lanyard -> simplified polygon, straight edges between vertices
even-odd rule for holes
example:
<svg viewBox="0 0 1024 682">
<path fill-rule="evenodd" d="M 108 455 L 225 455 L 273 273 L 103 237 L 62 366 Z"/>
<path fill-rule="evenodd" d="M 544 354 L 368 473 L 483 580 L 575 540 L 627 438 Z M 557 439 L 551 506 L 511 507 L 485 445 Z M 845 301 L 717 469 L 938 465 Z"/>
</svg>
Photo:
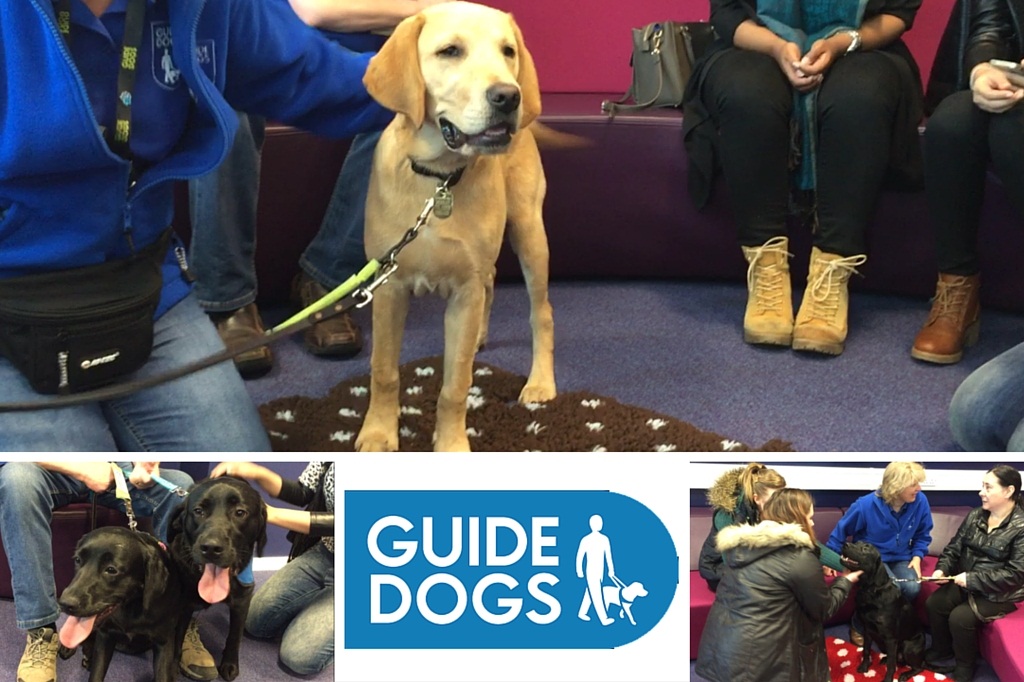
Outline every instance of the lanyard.
<svg viewBox="0 0 1024 682">
<path fill-rule="evenodd" d="M 146 0 L 128 0 L 128 4 L 125 21 L 123 42 L 117 87 L 117 101 L 115 125 L 112 134 L 106 136 L 108 144 L 113 152 L 126 159 L 131 159 L 129 144 L 131 125 L 132 92 L 135 82 L 138 51 L 141 45 L 143 35 Z M 71 0 L 58 0 L 57 11 L 57 20 L 58 28 L 70 50 L 71 40 Z"/>
</svg>

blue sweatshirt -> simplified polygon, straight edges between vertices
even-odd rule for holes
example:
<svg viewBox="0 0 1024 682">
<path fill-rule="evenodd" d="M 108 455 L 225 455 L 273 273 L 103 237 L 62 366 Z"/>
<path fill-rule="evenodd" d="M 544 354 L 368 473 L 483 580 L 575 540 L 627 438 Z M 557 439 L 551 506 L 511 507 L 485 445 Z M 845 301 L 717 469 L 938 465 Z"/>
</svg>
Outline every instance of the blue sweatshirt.
<svg viewBox="0 0 1024 682">
<path fill-rule="evenodd" d="M 877 547 L 884 562 L 909 561 L 916 556 L 925 557 L 930 543 L 933 524 L 929 504 L 923 492 L 918 492 L 913 502 L 905 505 L 898 515 L 875 492 L 871 492 L 856 500 L 836 525 L 826 545 L 839 553 L 847 536 L 854 541 L 866 541 Z"/>
<path fill-rule="evenodd" d="M 257 0 L 156 0 L 147 6 L 146 29 L 151 37 L 160 33 L 162 46 L 170 40 L 173 65 L 194 103 L 177 115 L 186 118 L 179 141 L 165 157 L 148 166 L 134 185 L 129 186 L 129 163 L 109 150 L 101 135 L 82 76 L 55 24 L 53 0 L 0 0 L 0 179 L 0 279 L 96 264 L 130 256 L 129 236 L 136 250 L 151 244 L 173 220 L 173 182 L 209 173 L 225 159 L 237 127 L 235 109 L 259 114 L 329 137 L 344 138 L 386 126 L 393 114 L 373 102 L 361 82 L 371 54 L 358 54 L 338 46 L 301 22 L 286 3 Z M 171 248 L 163 265 L 164 287 L 157 318 L 186 295 L 189 289 Z M 168 67 L 162 53 L 145 57 Z M 139 72 L 137 78 L 157 77 L 152 68 Z"/>
</svg>

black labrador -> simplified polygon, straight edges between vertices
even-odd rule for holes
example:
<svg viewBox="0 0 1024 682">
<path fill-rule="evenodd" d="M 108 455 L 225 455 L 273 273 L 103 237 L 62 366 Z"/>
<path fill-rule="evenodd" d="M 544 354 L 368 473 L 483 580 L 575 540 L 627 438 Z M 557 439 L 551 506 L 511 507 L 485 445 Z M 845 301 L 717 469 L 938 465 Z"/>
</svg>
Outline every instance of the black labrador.
<svg viewBox="0 0 1024 682">
<path fill-rule="evenodd" d="M 847 542 L 843 544 L 841 562 L 852 570 L 862 570 L 863 574 L 858 581 L 855 601 L 856 611 L 862 626 L 865 640 L 861 662 L 857 672 L 865 673 L 870 667 L 872 643 L 877 643 L 881 651 L 886 654 L 886 674 L 882 682 L 892 682 L 899 661 L 911 668 L 899 676 L 900 682 L 904 682 L 924 669 L 925 634 L 924 627 L 917 618 L 909 601 L 904 597 L 887 572 L 876 547 L 865 541 L 855 543 Z"/>
<path fill-rule="evenodd" d="M 156 682 L 171 682 L 176 679 L 182 641 L 188 624 L 188 613 L 183 609 L 182 584 L 167 549 L 153 536 L 119 527 L 105 527 L 88 532 L 78 543 L 74 555 L 75 571 L 72 581 L 60 596 L 59 605 L 68 616 L 60 631 L 61 655 L 68 659 L 79 645 L 83 645 L 83 664 L 90 669 L 90 682 L 103 682 L 115 648 L 137 652 L 153 647 L 154 652 L 154 678 Z"/>
<path fill-rule="evenodd" d="M 243 630 L 254 588 L 251 581 L 242 582 L 238 578 L 250 564 L 254 554 L 261 556 L 267 541 L 267 516 L 266 505 L 261 496 L 244 480 L 231 477 L 221 477 L 203 480 L 189 489 L 185 504 L 177 511 L 172 519 L 168 536 L 171 554 L 184 583 L 185 599 L 190 611 L 224 601 L 229 606 L 229 630 L 218 671 L 223 679 L 231 681 L 239 675 L 239 649 Z"/>
</svg>

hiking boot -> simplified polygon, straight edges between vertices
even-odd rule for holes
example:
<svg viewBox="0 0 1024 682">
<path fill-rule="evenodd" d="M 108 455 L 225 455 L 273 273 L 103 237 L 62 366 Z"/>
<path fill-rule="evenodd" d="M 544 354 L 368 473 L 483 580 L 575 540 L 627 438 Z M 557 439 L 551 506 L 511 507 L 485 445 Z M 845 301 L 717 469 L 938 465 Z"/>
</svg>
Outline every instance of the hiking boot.
<svg viewBox="0 0 1024 682">
<path fill-rule="evenodd" d="M 179 663 L 179 669 L 181 673 L 193 680 L 215 680 L 219 674 L 213 658 L 201 641 L 198 630 L 198 624 L 196 619 L 192 618 L 186 631 Z"/>
<path fill-rule="evenodd" d="M 795 321 L 792 346 L 794 350 L 809 351 L 838 356 L 843 352 L 848 330 L 847 322 L 849 301 L 848 282 L 851 275 L 857 273 L 856 267 L 867 261 L 865 254 L 845 257 L 820 251 L 817 247 L 813 246 L 806 289 Z"/>
<path fill-rule="evenodd" d="M 938 364 L 954 364 L 962 359 L 964 348 L 974 345 L 978 341 L 980 316 L 980 297 L 979 293 L 980 275 L 962 276 L 940 273 L 935 296 L 928 319 L 916 336 L 910 355 L 915 359 Z"/>
<path fill-rule="evenodd" d="M 27 643 L 17 670 L 17 682 L 56 682 L 56 667 L 57 655 L 60 644 L 56 631 L 48 627 L 33 628 L 27 632 Z"/>
<path fill-rule="evenodd" d="M 228 349 L 235 349 L 264 335 L 265 330 L 255 303 L 251 303 L 230 313 L 214 313 L 210 315 L 223 342 Z M 260 346 L 236 356 L 233 361 L 242 378 L 255 378 L 265 374 L 272 368 L 273 360 L 271 349 L 267 346 Z"/>
<path fill-rule="evenodd" d="M 794 319 L 792 305 L 791 283 L 788 262 L 788 238 L 779 236 L 771 239 L 762 245 L 754 247 L 741 247 L 745 258 L 749 264 L 747 274 L 748 299 L 744 317 L 744 341 L 751 344 L 760 344 L 789 346 L 792 340 Z"/>
<path fill-rule="evenodd" d="M 347 312 L 315 324 L 304 332 L 305 348 L 314 355 L 348 358 L 358 354 L 363 346 L 362 331 Z M 310 276 L 303 272 L 298 275 L 293 283 L 293 298 L 305 309 L 327 295 L 328 291 Z"/>
</svg>

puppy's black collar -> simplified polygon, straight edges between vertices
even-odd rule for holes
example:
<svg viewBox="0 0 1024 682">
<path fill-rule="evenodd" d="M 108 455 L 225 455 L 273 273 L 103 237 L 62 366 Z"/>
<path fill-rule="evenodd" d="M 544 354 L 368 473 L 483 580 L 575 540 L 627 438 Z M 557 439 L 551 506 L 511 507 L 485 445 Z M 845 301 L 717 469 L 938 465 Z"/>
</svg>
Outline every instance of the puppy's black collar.
<svg viewBox="0 0 1024 682">
<path fill-rule="evenodd" d="M 420 175 L 436 178 L 443 181 L 448 180 L 447 186 L 449 189 L 455 186 L 460 180 L 466 168 L 465 165 L 450 173 L 446 173 L 429 168 L 420 164 L 410 157 L 411 168 L 414 172 Z"/>
</svg>

